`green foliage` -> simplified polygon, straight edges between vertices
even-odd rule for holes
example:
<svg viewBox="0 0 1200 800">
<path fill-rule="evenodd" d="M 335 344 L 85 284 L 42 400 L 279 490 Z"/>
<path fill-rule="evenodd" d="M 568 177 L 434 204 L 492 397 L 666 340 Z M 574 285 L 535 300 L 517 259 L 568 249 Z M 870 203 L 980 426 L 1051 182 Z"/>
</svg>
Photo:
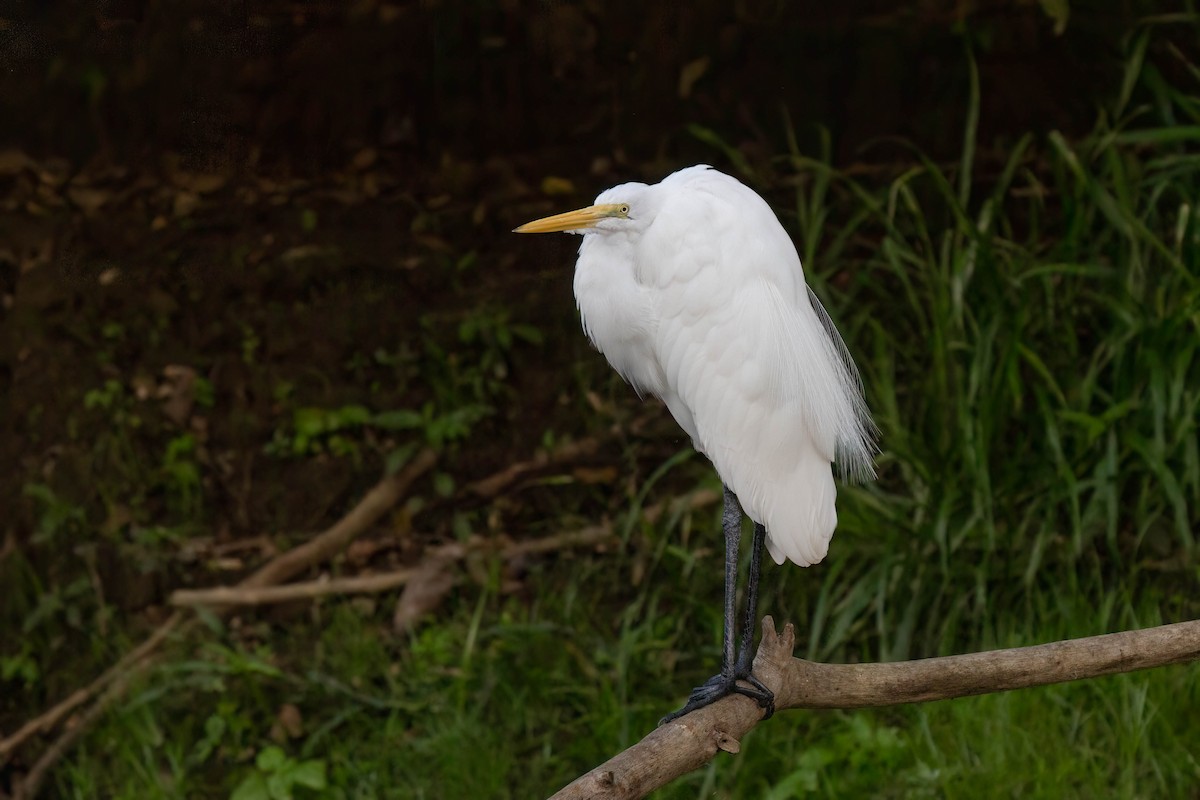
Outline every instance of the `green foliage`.
<svg viewBox="0 0 1200 800">
<path fill-rule="evenodd" d="M 84 509 L 59 497 L 48 485 L 37 483 L 25 484 L 24 495 L 31 498 L 37 503 L 37 521 L 32 541 L 36 544 L 57 544 L 60 540 L 74 538 L 81 530 L 87 518 Z"/>
<path fill-rule="evenodd" d="M 134 411 L 135 407 L 132 399 L 125 390 L 124 386 L 117 380 L 109 379 L 104 382 L 103 386 L 88 391 L 84 396 L 84 408 L 90 410 L 97 410 L 107 413 L 113 424 L 118 427 L 138 428 L 142 423 L 141 417 Z"/>
<path fill-rule="evenodd" d="M 305 788 L 317 790 L 327 788 L 326 765 L 323 760 L 311 759 L 300 762 L 288 757 L 280 747 L 271 746 L 260 751 L 255 760 L 255 769 L 241 782 L 230 796 L 231 800 L 292 800 L 296 788 Z"/>
<path fill-rule="evenodd" d="M 541 332 L 532 325 L 512 321 L 510 311 L 484 307 L 470 312 L 458 321 L 453 333 L 458 346 L 452 349 L 441 343 L 446 335 L 444 321 L 430 315 L 422 318 L 422 351 L 418 356 L 404 344 L 395 352 L 379 349 L 369 358 L 359 353 L 346 366 L 362 378 L 374 367 L 389 369 L 404 389 L 411 378 L 418 378 L 428 399 L 417 407 L 375 412 L 360 404 L 348 404 L 335 408 L 295 407 L 290 428 L 278 428 L 265 450 L 272 455 L 302 457 L 323 453 L 359 459 L 365 448 L 384 454 L 390 472 L 407 459 L 416 444 L 425 444 L 439 450 L 467 439 L 478 424 L 494 414 L 497 405 L 512 396 L 508 381 L 512 360 L 519 345 L 540 346 L 543 342 Z M 275 397 L 281 402 L 291 402 L 295 387 L 290 384 L 276 385 Z M 398 447 L 390 434 L 414 434 Z"/>
<path fill-rule="evenodd" d="M 1054 132 L 1040 149 L 1029 136 L 1012 147 L 988 184 L 973 181 L 978 94 L 969 107 L 962 161 L 954 173 L 922 157 L 881 191 L 868 188 L 793 150 L 785 162 L 797 171 L 799 238 L 819 269 L 809 274 L 857 354 L 884 445 L 880 483 L 843 493 L 841 530 L 814 614 L 809 656 L 828 658 L 853 641 L 890 659 L 935 653 L 958 641 L 987 641 L 995 608 L 1027 607 L 1031 588 L 1054 580 L 1098 600 L 1111 590 L 1109 579 L 1135 580 L 1137 567 L 1167 557 L 1191 561 L 1200 495 L 1200 460 L 1197 456 L 1200 382 L 1196 321 L 1199 249 L 1191 233 L 1200 169 L 1171 125 L 1131 136 L 1132 119 L 1100 123 L 1093 135 L 1073 144 Z M 842 279 L 845 292 L 832 295 L 828 281 Z M 857 552 L 842 563 L 839 542 Z M 1033 169 L 1047 163 L 1053 184 Z M 847 220 L 841 229 L 824 224 L 827 218 Z"/>
<path fill-rule="evenodd" d="M 202 493 L 201 476 L 200 468 L 195 460 L 197 444 L 194 436 L 188 432 L 175 437 L 168 442 L 161 466 L 163 477 L 162 482 L 183 516 L 197 514 Z"/>
<path fill-rule="evenodd" d="M 439 415 L 432 403 L 427 403 L 418 411 L 404 409 L 373 413 L 361 405 L 349 405 L 336 409 L 301 408 L 294 411 L 292 431 L 277 431 L 266 452 L 279 455 L 305 456 L 325 452 L 340 456 L 356 456 L 360 451 L 360 437 L 369 431 L 400 432 L 416 431 L 426 443 L 438 448 L 467 437 L 475 424 L 493 412 L 488 406 L 470 405 L 456 408 Z"/>
<path fill-rule="evenodd" d="M 7 684 L 21 685 L 25 690 L 31 688 L 38 680 L 40 676 L 40 670 L 36 661 L 32 656 L 32 652 L 28 642 L 23 642 L 19 652 L 8 656 L 0 656 L 0 682 Z"/>
<path fill-rule="evenodd" d="M 798 755 L 795 769 L 780 779 L 764 797 L 768 800 L 784 800 L 798 795 L 822 793 L 831 796 L 846 796 L 872 792 L 877 786 L 891 784 L 910 797 L 922 783 L 927 791 L 935 786 L 923 765 L 912 763 L 908 743 L 896 728 L 884 726 L 864 714 L 840 719 L 818 745 L 805 748 Z"/>
</svg>

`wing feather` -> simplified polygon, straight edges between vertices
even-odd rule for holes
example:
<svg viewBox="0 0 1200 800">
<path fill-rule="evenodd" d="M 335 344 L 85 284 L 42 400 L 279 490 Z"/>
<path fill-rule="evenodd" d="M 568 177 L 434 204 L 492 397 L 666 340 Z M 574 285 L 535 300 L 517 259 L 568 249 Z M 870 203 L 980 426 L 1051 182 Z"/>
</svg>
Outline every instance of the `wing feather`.
<svg viewBox="0 0 1200 800">
<path fill-rule="evenodd" d="M 837 521 L 831 463 L 837 458 L 848 475 L 865 476 L 871 472 L 871 429 L 856 369 L 833 324 L 805 284 L 796 249 L 764 201 L 737 181 L 715 172 L 694 172 L 684 189 L 677 180 L 637 246 L 638 278 L 649 288 L 659 323 L 652 345 L 664 372 L 664 401 L 699 449 L 711 459 L 722 480 L 736 493 L 748 515 L 767 526 L 769 552 L 778 563 L 787 558 L 806 567 L 823 559 Z"/>
</svg>

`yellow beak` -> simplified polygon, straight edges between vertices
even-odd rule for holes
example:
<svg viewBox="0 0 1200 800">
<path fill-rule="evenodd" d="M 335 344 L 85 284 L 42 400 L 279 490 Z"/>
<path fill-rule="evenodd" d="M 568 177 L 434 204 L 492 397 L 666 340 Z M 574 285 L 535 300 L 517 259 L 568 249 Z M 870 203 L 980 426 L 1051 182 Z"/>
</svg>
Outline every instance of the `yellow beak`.
<svg viewBox="0 0 1200 800">
<path fill-rule="evenodd" d="M 623 203 L 595 205 L 580 209 L 543 218 L 526 223 L 514 229 L 515 233 L 538 233 L 570 231 L 591 228 L 602 219 L 622 215 Z"/>
</svg>

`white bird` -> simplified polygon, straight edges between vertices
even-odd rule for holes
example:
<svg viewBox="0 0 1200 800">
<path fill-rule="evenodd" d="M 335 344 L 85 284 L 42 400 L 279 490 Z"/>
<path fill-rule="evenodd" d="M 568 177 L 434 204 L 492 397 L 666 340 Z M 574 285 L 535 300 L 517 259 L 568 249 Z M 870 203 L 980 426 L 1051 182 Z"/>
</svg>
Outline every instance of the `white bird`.
<svg viewBox="0 0 1200 800">
<path fill-rule="evenodd" d="M 830 318 L 807 286 L 797 250 L 765 200 L 739 181 L 705 165 L 684 168 L 656 184 L 626 183 L 602 192 L 590 207 L 537 220 L 514 229 L 521 233 L 564 231 L 583 234 L 573 283 L 584 331 L 617 372 L 639 392 L 660 398 L 700 452 L 710 459 L 725 487 L 726 590 L 723 671 L 692 692 L 687 705 L 668 720 L 734 692 L 749 695 L 771 714 L 774 697 L 749 671 L 761 551 L 764 544 L 775 561 L 810 566 L 824 559 L 837 522 L 832 464 L 854 480 L 873 476 L 874 433 L 856 367 Z M 756 523 L 740 655 L 733 654 L 736 569 L 742 510 Z"/>
</svg>

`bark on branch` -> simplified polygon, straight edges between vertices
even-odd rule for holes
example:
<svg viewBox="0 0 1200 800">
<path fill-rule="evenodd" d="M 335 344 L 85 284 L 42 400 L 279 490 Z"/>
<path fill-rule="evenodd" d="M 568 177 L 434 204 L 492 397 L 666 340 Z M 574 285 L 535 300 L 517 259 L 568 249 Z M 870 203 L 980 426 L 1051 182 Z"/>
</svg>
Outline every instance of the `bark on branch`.
<svg viewBox="0 0 1200 800">
<path fill-rule="evenodd" d="M 76 691 L 49 710 L 23 725 L 17 732 L 0 740 L 0 767 L 21 746 L 33 736 L 50 732 L 79 707 L 91 701 L 93 705 L 77 717 L 72 717 L 73 723 L 42 754 L 22 781 L 15 786 L 14 800 L 29 800 L 37 795 L 50 769 L 112 702 L 121 697 L 132 675 L 143 668 L 163 641 L 186 625 L 182 612 L 175 612 L 144 641 L 88 685 Z M 431 450 L 419 452 L 399 473 L 384 477 L 349 513 L 330 528 L 309 541 L 279 556 L 238 584 L 244 588 L 259 589 L 281 582 L 334 555 L 373 523 L 405 495 L 411 484 L 434 465 L 437 457 Z M 217 610 L 223 614 L 234 606 L 225 606 Z"/>
<path fill-rule="evenodd" d="M 175 606 L 254 606 L 336 595 L 385 592 L 403 586 L 426 570 L 429 562 L 451 562 L 463 560 L 470 554 L 493 551 L 505 559 L 578 547 L 585 547 L 618 540 L 611 526 L 603 525 L 528 541 L 514 542 L 498 548 L 488 539 L 477 537 L 465 543 L 453 543 L 433 548 L 417 566 L 388 572 L 341 578 L 329 578 L 299 583 L 253 587 L 239 585 L 174 591 L 168 601 Z"/>
<path fill-rule="evenodd" d="M 1200 620 L 1026 647 L 892 663 L 852 664 L 822 664 L 791 657 L 795 642 L 794 626 L 787 624 L 780 636 L 770 616 L 764 618 L 762 640 L 754 662 L 754 674 L 776 693 L 776 708 L 849 708 L 892 705 L 969 696 L 1133 671 L 1200 659 Z M 652 731 L 643 740 L 561 789 L 551 800 L 583 798 L 639 798 L 710 761 L 720 751 L 738 753 L 742 737 L 761 720 L 763 712 L 752 699 L 734 695 Z"/>
</svg>

